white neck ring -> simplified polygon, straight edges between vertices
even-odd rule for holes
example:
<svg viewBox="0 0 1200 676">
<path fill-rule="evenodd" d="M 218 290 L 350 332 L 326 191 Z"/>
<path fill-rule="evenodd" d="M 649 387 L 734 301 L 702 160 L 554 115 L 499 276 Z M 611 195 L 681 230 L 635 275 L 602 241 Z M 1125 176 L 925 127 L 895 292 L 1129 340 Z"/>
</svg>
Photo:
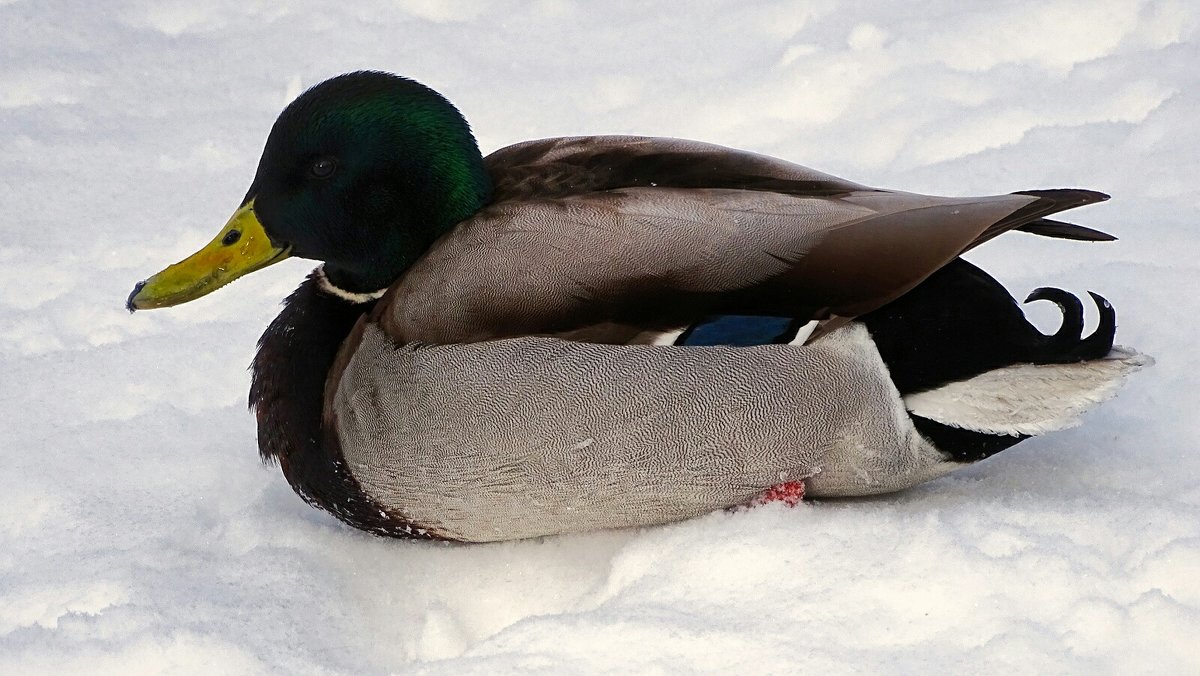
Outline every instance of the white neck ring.
<svg viewBox="0 0 1200 676">
<path fill-rule="evenodd" d="M 363 293 L 352 292 L 336 286 L 329 279 L 322 264 L 316 268 L 315 272 L 317 277 L 319 287 L 323 292 L 354 304 L 361 304 L 377 300 L 383 296 L 388 289 L 386 288 L 371 292 Z"/>
</svg>

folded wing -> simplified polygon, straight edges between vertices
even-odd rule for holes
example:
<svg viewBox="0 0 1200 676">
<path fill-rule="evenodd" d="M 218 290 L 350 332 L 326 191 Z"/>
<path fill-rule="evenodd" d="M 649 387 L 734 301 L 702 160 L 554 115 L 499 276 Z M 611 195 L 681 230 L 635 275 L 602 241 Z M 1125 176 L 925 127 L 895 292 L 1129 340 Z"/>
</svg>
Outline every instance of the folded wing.
<svg viewBox="0 0 1200 676">
<path fill-rule="evenodd" d="M 692 142 L 621 137 L 537 141 L 506 149 L 489 158 L 497 186 L 494 203 L 447 235 L 411 269 L 379 311 L 382 326 L 399 342 L 453 343 L 526 335 L 555 335 L 596 342 L 637 342 L 638 335 L 685 327 L 711 314 L 748 314 L 817 319 L 860 316 L 895 299 L 966 250 L 1005 231 L 1041 222 L 1052 212 L 1105 197 L 1099 193 L 1075 190 L 981 197 L 943 198 L 868 188 L 771 158 Z M 1068 223 L 1050 229 L 1081 236 Z"/>
</svg>

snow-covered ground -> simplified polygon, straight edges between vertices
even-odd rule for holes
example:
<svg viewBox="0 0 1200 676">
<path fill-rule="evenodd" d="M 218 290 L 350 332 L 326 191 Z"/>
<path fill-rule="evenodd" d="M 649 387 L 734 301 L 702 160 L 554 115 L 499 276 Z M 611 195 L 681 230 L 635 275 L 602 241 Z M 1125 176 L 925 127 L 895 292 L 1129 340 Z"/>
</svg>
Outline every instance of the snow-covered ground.
<svg viewBox="0 0 1200 676">
<path fill-rule="evenodd" d="M 720 2 L 477 2 L 333 3 L 232 0 L 119 3 L 0 0 L 0 673 L 384 673 L 598 672 L 1197 673 L 1200 669 L 1200 369 L 1196 341 L 1200 301 L 1200 7 L 1192 0 L 1092 0 Z M 1113 201 L 1071 213 L 1072 219 L 1120 235 L 1117 244 L 1080 244 L 1009 234 L 971 255 L 1020 295 L 1044 283 L 1103 292 L 1119 309 L 1119 339 L 1159 359 L 1081 428 L 1027 442 L 969 470 L 904 493 L 880 498 L 722 513 L 667 527 L 484 546 L 453 546 L 374 539 L 303 505 L 275 469 L 261 467 L 245 396 L 254 341 L 311 263 L 293 260 L 184 307 L 129 316 L 121 306 L 132 283 L 208 241 L 241 200 L 274 116 L 301 89 L 339 72 L 368 67 L 410 74 L 448 95 L 470 118 L 486 151 L 526 138 L 578 133 L 638 133 L 689 137 L 767 152 L 870 184 L 941 194 L 983 194 L 1076 185 L 1112 192 Z M 1055 311 L 1043 302 L 1029 310 L 1044 329 L 1055 327 Z"/>
</svg>

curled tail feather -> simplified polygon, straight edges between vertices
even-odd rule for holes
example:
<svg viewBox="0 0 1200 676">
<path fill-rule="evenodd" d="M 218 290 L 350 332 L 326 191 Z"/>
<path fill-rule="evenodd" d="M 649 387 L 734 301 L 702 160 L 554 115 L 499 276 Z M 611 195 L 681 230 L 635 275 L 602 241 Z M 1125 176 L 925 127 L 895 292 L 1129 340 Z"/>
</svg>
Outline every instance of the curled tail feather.
<svg viewBox="0 0 1200 676">
<path fill-rule="evenodd" d="M 1078 297 L 1061 289 L 1050 287 L 1042 287 L 1034 290 L 1025 300 L 1025 304 L 1039 300 L 1048 300 L 1057 304 L 1063 314 L 1062 325 L 1054 335 L 1044 337 L 1041 353 L 1032 355 L 1030 361 L 1036 364 L 1065 363 L 1104 358 L 1114 346 L 1116 327 L 1115 309 L 1105 298 L 1093 292 L 1088 292 L 1099 310 L 1100 323 L 1090 336 L 1083 338 L 1083 307 Z"/>
</svg>

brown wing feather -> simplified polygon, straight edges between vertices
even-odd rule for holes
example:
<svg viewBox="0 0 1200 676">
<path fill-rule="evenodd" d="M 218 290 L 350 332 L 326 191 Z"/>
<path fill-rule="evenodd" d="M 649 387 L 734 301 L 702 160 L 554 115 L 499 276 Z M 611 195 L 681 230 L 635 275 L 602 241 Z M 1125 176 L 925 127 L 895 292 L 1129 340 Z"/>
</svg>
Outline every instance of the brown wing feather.
<svg viewBox="0 0 1200 676">
<path fill-rule="evenodd" d="M 1108 233 L 1083 226 L 1051 219 L 1043 218 L 1021 226 L 1015 229 L 1021 231 L 1042 236 L 1081 241 L 1114 241 L 1118 238 Z"/>
<path fill-rule="evenodd" d="M 1065 223 L 1051 221 L 1045 225 L 1040 225 L 1043 217 L 1066 210 L 1108 200 L 1110 195 L 1095 191 L 1080 189 L 1053 189 L 1041 190 L 1019 191 L 1013 194 L 1036 197 L 1037 201 L 1023 207 L 999 222 L 972 246 L 977 246 L 994 237 L 1014 229 L 1020 229 L 1045 236 L 1091 241 L 1111 241 L 1117 239 L 1106 233 Z"/>
<path fill-rule="evenodd" d="M 441 239 L 381 301 L 375 314 L 390 336 L 401 342 L 451 343 L 525 335 L 554 335 L 595 342 L 630 342 L 652 330 L 684 327 L 710 314 L 760 314 L 807 318 L 852 317 L 873 310 L 902 295 L 959 254 L 1005 231 L 1036 223 L 1048 214 L 1103 197 L 1087 191 L 1053 191 L 974 198 L 944 198 L 872 189 L 773 158 L 690 141 L 628 137 L 580 137 L 527 142 L 498 151 L 486 159 L 496 184 L 494 203 Z"/>
<path fill-rule="evenodd" d="M 620 188 L 643 187 L 681 188 L 722 188 L 817 196 L 842 194 L 871 188 L 771 157 L 711 144 L 670 138 L 615 136 L 587 136 L 544 139 L 524 142 L 498 150 L 484 159 L 494 184 L 493 202 L 534 198 L 551 199 Z"/>
<path fill-rule="evenodd" d="M 851 194 L 844 198 L 816 198 L 744 191 L 633 188 L 552 200 L 497 203 L 450 233 L 410 269 L 384 302 L 386 331 L 400 342 L 468 342 L 515 335 L 576 333 L 575 338 L 599 340 L 578 330 L 595 325 L 669 328 L 683 326 L 711 313 L 773 314 L 797 317 L 863 313 L 900 295 L 960 253 L 997 221 L 1034 198 L 1018 196 L 951 200 L 898 193 Z"/>
</svg>

